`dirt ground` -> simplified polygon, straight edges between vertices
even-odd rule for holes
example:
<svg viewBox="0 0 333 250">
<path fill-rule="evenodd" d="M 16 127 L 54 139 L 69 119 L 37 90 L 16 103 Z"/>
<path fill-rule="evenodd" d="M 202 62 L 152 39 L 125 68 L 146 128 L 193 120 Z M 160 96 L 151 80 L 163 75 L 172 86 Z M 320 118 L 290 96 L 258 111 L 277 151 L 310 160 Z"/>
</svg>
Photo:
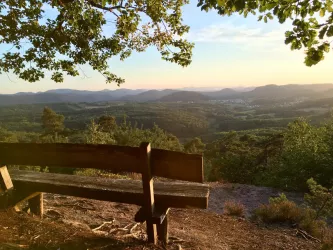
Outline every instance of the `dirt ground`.
<svg viewBox="0 0 333 250">
<path fill-rule="evenodd" d="M 231 192 L 240 192 L 245 194 L 243 189 L 236 188 L 228 189 L 228 186 L 213 184 L 209 211 L 195 210 L 171 209 L 169 230 L 170 236 L 170 244 L 165 247 L 161 245 L 155 246 L 146 243 L 145 225 L 135 223 L 133 219 L 138 207 L 131 205 L 99 201 L 49 194 L 44 195 L 44 219 L 40 219 L 24 212 L 15 212 L 11 210 L 0 212 L 0 249 L 53 249 L 57 250 L 74 249 L 90 250 L 95 249 L 147 249 L 203 249 L 225 250 L 248 249 L 258 249 L 269 250 L 284 249 L 311 250 L 318 249 L 319 245 L 313 241 L 307 240 L 298 236 L 295 229 L 268 227 L 257 225 L 243 218 L 232 218 L 221 214 L 221 205 L 225 199 L 231 199 L 236 196 Z M 249 211 L 255 205 L 246 203 Z M 254 196 L 252 200 L 258 202 L 259 198 Z"/>
<path fill-rule="evenodd" d="M 209 201 L 209 206 L 208 210 L 219 214 L 223 213 L 223 203 L 229 200 L 236 201 L 244 205 L 246 212 L 245 210 L 247 216 L 250 216 L 252 211 L 257 208 L 262 204 L 267 204 L 270 197 L 276 197 L 283 193 L 286 195 L 289 200 L 293 201 L 298 204 L 303 203 L 303 193 L 287 192 L 281 192 L 280 190 L 272 188 L 241 184 L 231 183 L 217 183 L 210 183 L 210 188 L 211 186 Z"/>
</svg>

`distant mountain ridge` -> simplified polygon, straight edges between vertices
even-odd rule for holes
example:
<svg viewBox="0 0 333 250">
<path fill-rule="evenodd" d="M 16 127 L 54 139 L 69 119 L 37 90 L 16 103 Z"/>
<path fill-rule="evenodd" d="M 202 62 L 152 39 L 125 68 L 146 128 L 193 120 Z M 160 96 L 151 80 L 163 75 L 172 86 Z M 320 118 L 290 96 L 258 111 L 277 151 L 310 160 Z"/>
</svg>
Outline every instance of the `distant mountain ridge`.
<svg viewBox="0 0 333 250">
<path fill-rule="evenodd" d="M 191 101 L 198 102 L 212 100 L 241 99 L 272 99 L 276 100 L 280 99 L 300 97 L 310 97 L 314 98 L 325 97 L 333 97 L 333 84 L 301 84 L 275 85 L 271 84 L 243 91 L 237 91 L 231 88 L 226 88 L 213 91 L 209 91 L 205 87 L 201 92 L 199 89 L 196 91 L 187 90 L 192 88 L 158 90 L 154 89 L 149 90 L 145 89 L 138 89 L 134 90 L 130 89 L 102 90 L 98 91 L 63 89 L 58 89 L 35 93 L 29 92 L 21 92 L 14 94 L 0 94 L 0 106 L 8 105 L 46 103 L 75 102 L 104 102 L 115 101 L 138 102 L 177 102 L 182 101 L 187 102 Z"/>
<path fill-rule="evenodd" d="M 191 102 L 206 101 L 210 99 L 209 96 L 203 94 L 198 92 L 190 91 L 178 91 L 173 93 L 172 93 L 163 97 L 158 100 L 161 102 L 182 102 L 180 101 L 187 102 Z"/>
</svg>

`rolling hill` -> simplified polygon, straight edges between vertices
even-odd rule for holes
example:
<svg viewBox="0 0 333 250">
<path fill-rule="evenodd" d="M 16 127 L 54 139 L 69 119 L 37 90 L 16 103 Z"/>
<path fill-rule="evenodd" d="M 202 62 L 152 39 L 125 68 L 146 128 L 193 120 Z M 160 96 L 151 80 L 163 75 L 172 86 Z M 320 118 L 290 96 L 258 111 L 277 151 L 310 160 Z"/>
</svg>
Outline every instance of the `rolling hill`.
<svg viewBox="0 0 333 250">
<path fill-rule="evenodd" d="M 150 90 L 134 95 L 127 95 L 120 98 L 118 99 L 121 101 L 126 101 L 141 102 L 156 101 L 170 94 L 177 92 L 177 90 L 167 89 L 163 90 Z"/>
<path fill-rule="evenodd" d="M 269 101 L 284 100 L 290 98 L 305 97 L 310 100 L 333 97 L 333 84 L 303 84 L 275 85 L 274 84 L 257 87 L 248 91 L 237 91 L 230 88 L 226 88 L 215 91 L 205 91 L 199 89 L 196 91 L 187 91 L 180 89 L 149 90 L 141 89 L 134 90 L 130 89 L 103 90 L 99 91 L 64 89 L 49 90 L 45 92 L 31 93 L 33 92 L 21 92 L 14 94 L 0 95 L 0 106 L 23 104 L 54 103 L 69 102 L 73 103 L 86 102 L 90 103 L 95 102 L 108 102 L 112 101 L 135 102 L 152 102 L 156 101 L 165 102 L 192 101 L 223 100 L 236 98 L 241 99 Z"/>
<path fill-rule="evenodd" d="M 193 102 L 206 101 L 210 99 L 208 96 L 207 96 L 197 92 L 189 91 L 178 91 L 163 97 L 158 100 L 161 102 L 179 102 L 179 101 L 184 102 L 195 101 Z"/>
</svg>

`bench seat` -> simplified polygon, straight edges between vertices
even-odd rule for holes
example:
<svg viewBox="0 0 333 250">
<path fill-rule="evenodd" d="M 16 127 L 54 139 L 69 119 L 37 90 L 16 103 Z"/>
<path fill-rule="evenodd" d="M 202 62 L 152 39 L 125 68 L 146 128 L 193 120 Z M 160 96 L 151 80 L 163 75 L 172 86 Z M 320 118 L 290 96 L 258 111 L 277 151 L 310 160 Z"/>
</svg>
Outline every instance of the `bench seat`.
<svg viewBox="0 0 333 250">
<path fill-rule="evenodd" d="M 71 196 L 107 201 L 116 202 L 139 205 L 140 206 L 144 205 L 144 198 L 142 184 L 142 180 L 113 179 L 107 178 L 81 176 L 38 172 L 18 170 L 9 170 L 15 189 L 17 193 L 23 192 L 28 193 L 40 192 L 61 194 Z M 205 184 L 184 182 L 164 182 L 154 181 L 154 194 L 156 206 L 161 207 L 188 208 L 195 208 L 206 209 L 208 205 L 209 190 L 209 186 Z"/>
</svg>

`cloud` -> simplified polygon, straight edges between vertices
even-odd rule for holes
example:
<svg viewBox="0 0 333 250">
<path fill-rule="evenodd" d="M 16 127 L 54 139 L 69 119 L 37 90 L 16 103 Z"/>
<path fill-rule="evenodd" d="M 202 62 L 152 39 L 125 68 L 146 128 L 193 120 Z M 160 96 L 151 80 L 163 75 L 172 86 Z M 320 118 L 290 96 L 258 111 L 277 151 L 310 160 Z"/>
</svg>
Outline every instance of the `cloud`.
<svg viewBox="0 0 333 250">
<path fill-rule="evenodd" d="M 236 46 L 249 47 L 275 47 L 281 45 L 286 46 L 283 45 L 284 37 L 284 33 L 287 27 L 278 28 L 271 31 L 266 31 L 261 28 L 251 28 L 244 25 L 237 26 L 229 22 L 229 23 L 214 24 L 197 30 L 193 30 L 188 34 L 186 38 L 193 42 L 208 43 L 228 43 Z"/>
</svg>

